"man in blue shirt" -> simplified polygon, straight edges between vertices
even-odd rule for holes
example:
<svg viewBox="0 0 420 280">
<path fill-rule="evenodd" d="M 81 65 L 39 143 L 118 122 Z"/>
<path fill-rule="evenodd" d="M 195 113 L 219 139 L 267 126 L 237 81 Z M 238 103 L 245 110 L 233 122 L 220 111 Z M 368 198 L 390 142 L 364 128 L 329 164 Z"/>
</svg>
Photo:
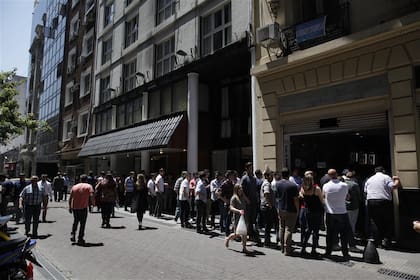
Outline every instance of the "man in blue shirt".
<svg viewBox="0 0 420 280">
<path fill-rule="evenodd" d="M 128 207 L 129 205 L 131 209 L 132 200 L 134 191 L 135 182 L 134 178 L 135 172 L 133 171 L 131 171 L 129 176 L 125 179 L 124 185 L 125 187 L 125 211 L 128 211 Z"/>
<path fill-rule="evenodd" d="M 45 203 L 48 198 L 48 196 L 43 186 L 38 184 L 38 176 L 31 176 L 31 184 L 25 187 L 22 191 L 20 195 L 19 204 L 19 209 L 24 209 L 25 223 L 25 235 L 28 236 L 30 231 L 31 225 L 32 219 L 33 221 L 32 238 L 36 238 L 38 234 L 37 233 L 38 226 L 41 209 L 41 203 Z"/>
</svg>

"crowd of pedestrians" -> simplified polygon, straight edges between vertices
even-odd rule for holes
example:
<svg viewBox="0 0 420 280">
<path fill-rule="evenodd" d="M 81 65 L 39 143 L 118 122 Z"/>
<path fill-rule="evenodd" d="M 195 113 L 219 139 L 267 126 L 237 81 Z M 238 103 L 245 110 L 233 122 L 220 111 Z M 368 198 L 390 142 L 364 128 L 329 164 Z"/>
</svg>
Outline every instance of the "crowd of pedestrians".
<svg viewBox="0 0 420 280">
<path fill-rule="evenodd" d="M 95 205 L 101 213 L 103 228 L 110 228 L 115 206 L 119 206 L 137 215 L 139 231 L 143 229 L 143 216 L 148 211 L 150 216 L 162 218 L 166 203 L 164 193 L 170 191 L 176 195 L 175 221 L 180 220 L 181 228 L 193 228 L 200 234 L 217 230 L 226 237 L 224 246 L 228 247 L 231 240 L 242 241 L 243 252 L 248 252 L 247 243 L 253 242 L 260 246 L 273 247 L 279 244 L 282 252 L 286 255 L 291 255 L 295 249 L 292 235 L 299 229 L 301 234 L 300 253 L 304 255 L 309 241 L 312 235 L 311 255 L 318 256 L 319 238 L 319 231 L 326 228 L 326 245 L 325 256 L 329 257 L 334 250 L 341 249 L 344 258 L 349 258 L 349 252 L 361 252 L 356 246 L 356 237 L 361 235 L 356 226 L 359 219 L 364 220 L 365 237 L 374 239 L 377 246 L 390 247 L 393 236 L 393 218 L 392 190 L 401 186 L 399 178 L 386 175 L 383 167 L 376 167 L 374 175 L 363 183 L 359 181 L 352 170 L 344 170 L 339 175 L 335 169 L 331 169 L 318 181 L 313 171 L 307 169 L 300 178 L 300 171 L 296 169 L 290 174 L 286 167 L 276 173 L 267 167 L 262 171 L 253 169 L 252 163 L 247 163 L 241 177 L 235 170 L 228 170 L 223 174 L 217 170 L 211 178 L 210 171 L 206 170 L 191 174 L 184 170 L 172 185 L 163 168 L 147 177 L 144 173 L 131 171 L 127 177 L 114 175 L 110 172 L 101 172 L 97 177 L 91 172 L 87 175 L 81 175 L 78 184 L 71 187 L 69 199 L 69 211 L 73 214 L 74 220 L 71 231 L 71 241 L 75 243 L 78 226 L 78 243 L 84 244 L 84 233 L 88 212 L 92 212 Z M 16 205 L 16 221 L 20 220 L 23 210 L 25 221 L 25 233 L 29 235 L 32 224 L 32 236 L 36 237 L 39 219 L 45 222 L 47 217 L 48 202 L 66 200 L 69 184 L 69 178 L 59 172 L 50 183 L 47 179 L 47 175 L 43 174 L 40 181 L 37 176 L 32 176 L 30 182 L 26 182 L 23 175 L 15 184 L 13 198 Z M 238 224 L 242 217 L 245 222 L 245 231 L 237 232 Z M 1 178 L 3 191 L 7 186 L 5 178 Z M 415 221 L 414 228 L 420 227 Z M 271 239 L 274 230 L 275 240 Z"/>
</svg>

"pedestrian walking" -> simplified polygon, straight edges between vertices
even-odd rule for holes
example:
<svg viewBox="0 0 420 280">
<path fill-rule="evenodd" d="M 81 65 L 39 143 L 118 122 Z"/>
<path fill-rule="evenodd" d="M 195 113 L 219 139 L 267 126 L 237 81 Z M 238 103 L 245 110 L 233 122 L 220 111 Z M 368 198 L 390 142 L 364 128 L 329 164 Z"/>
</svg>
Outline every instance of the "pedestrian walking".
<svg viewBox="0 0 420 280">
<path fill-rule="evenodd" d="M 111 214 L 118 197 L 117 189 L 115 181 L 110 173 L 107 173 L 104 179 L 96 185 L 95 192 L 99 194 L 101 203 L 102 225 L 102 227 L 111 228 L 110 222 Z"/>
<path fill-rule="evenodd" d="M 338 234 L 340 235 L 341 249 L 344 258 L 349 260 L 348 243 L 349 232 L 351 231 L 349 218 L 346 207 L 346 199 L 348 196 L 348 186 L 337 178 L 337 173 L 335 169 L 331 169 L 327 171 L 330 179 L 330 181 L 324 185 L 322 189 L 326 212 L 326 221 L 327 231 L 325 256 L 330 258 L 334 244 Z"/>
<path fill-rule="evenodd" d="M 75 238 L 78 226 L 80 224 L 79 232 L 78 237 L 78 244 L 83 245 L 85 244 L 84 235 L 88 212 L 89 202 L 91 199 L 93 202 L 93 195 L 94 191 L 92 187 L 88 182 L 88 177 L 85 173 L 80 176 L 80 182 L 72 187 L 70 192 L 69 201 L 69 210 L 70 214 L 73 214 L 73 222 L 70 241 L 75 242 Z"/>
<path fill-rule="evenodd" d="M 38 226 L 41 209 L 41 203 L 45 201 L 48 197 L 43 186 L 38 184 L 38 177 L 34 175 L 31 178 L 31 184 L 25 187 L 20 194 L 19 208 L 24 210 L 25 224 L 25 235 L 29 236 L 32 223 L 32 238 L 37 238 L 38 234 Z"/>
<path fill-rule="evenodd" d="M 133 195 L 132 203 L 131 208 L 131 212 L 137 214 L 138 226 L 138 230 L 142 230 L 143 229 L 142 225 L 143 217 L 144 214 L 148 208 L 147 202 L 148 192 L 148 188 L 147 188 L 145 176 L 142 174 L 138 174 Z"/>
<path fill-rule="evenodd" d="M 48 202 L 49 200 L 52 201 L 53 193 L 51 184 L 47 179 L 47 174 L 43 174 L 41 175 L 41 179 L 38 183 L 38 185 L 43 187 L 45 192 L 46 193 L 48 197 L 43 201 L 42 210 L 42 222 L 46 222 L 46 218 L 48 206 Z"/>
<path fill-rule="evenodd" d="M 237 234 L 237 229 L 240 218 L 245 215 L 246 210 L 246 200 L 242 186 L 240 184 L 236 184 L 233 189 L 233 195 L 230 201 L 230 211 L 234 213 L 234 226 L 233 233 L 229 235 L 229 236 L 225 238 L 225 246 L 229 248 L 229 241 L 238 237 L 241 237 L 242 241 L 242 252 L 247 253 L 249 252 L 246 247 L 247 239 L 247 234 L 241 235 Z M 246 222 L 246 217 L 245 220 Z"/>
<path fill-rule="evenodd" d="M 381 166 L 375 167 L 375 174 L 366 181 L 364 190 L 366 194 L 368 211 L 368 216 L 371 224 L 375 226 L 377 230 L 371 230 L 370 237 L 374 238 L 376 246 L 381 246 L 385 248 L 390 247 L 393 234 L 394 215 L 393 214 L 393 189 L 399 188 L 401 184 L 399 178 L 396 176 L 391 177 L 385 174 L 385 169 Z"/>
<path fill-rule="evenodd" d="M 131 208 L 133 195 L 134 194 L 135 182 L 135 173 L 134 171 L 130 171 L 130 175 L 127 177 L 126 177 L 124 181 L 125 193 L 124 207 L 125 211 L 128 211 L 128 206 L 130 206 Z"/>
<path fill-rule="evenodd" d="M 52 185 L 53 186 L 54 196 L 54 200 L 57 202 L 61 201 L 63 198 L 64 179 L 61 173 L 62 172 L 57 172 L 57 176 L 55 177 L 54 177 Z"/>
</svg>

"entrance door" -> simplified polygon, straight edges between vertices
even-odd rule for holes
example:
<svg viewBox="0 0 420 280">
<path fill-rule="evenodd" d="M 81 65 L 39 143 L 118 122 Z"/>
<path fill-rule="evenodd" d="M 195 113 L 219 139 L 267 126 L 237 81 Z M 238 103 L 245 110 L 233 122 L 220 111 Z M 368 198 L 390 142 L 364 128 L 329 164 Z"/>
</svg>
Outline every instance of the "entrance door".
<svg viewBox="0 0 420 280">
<path fill-rule="evenodd" d="M 330 168 L 335 168 L 340 174 L 343 169 L 348 169 L 355 170 L 359 177 L 363 179 L 373 174 L 375 166 L 382 165 L 388 171 L 390 171 L 391 165 L 389 136 L 388 129 L 374 129 L 370 130 L 339 132 L 319 133 L 289 136 L 290 146 L 290 169 L 299 168 L 303 170 L 310 169 L 316 171 L 320 177 Z"/>
</svg>

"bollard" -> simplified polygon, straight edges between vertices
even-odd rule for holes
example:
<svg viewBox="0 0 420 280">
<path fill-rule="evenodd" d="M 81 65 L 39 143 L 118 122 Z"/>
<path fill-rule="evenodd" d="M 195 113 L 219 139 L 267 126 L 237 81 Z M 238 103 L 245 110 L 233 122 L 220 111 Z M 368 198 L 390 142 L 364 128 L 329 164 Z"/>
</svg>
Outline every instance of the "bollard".
<svg viewBox="0 0 420 280">
<path fill-rule="evenodd" d="M 364 250 L 363 254 L 363 258 L 366 263 L 377 264 L 381 264 L 379 257 L 379 255 L 373 240 L 369 239 L 367 244 Z"/>
</svg>

